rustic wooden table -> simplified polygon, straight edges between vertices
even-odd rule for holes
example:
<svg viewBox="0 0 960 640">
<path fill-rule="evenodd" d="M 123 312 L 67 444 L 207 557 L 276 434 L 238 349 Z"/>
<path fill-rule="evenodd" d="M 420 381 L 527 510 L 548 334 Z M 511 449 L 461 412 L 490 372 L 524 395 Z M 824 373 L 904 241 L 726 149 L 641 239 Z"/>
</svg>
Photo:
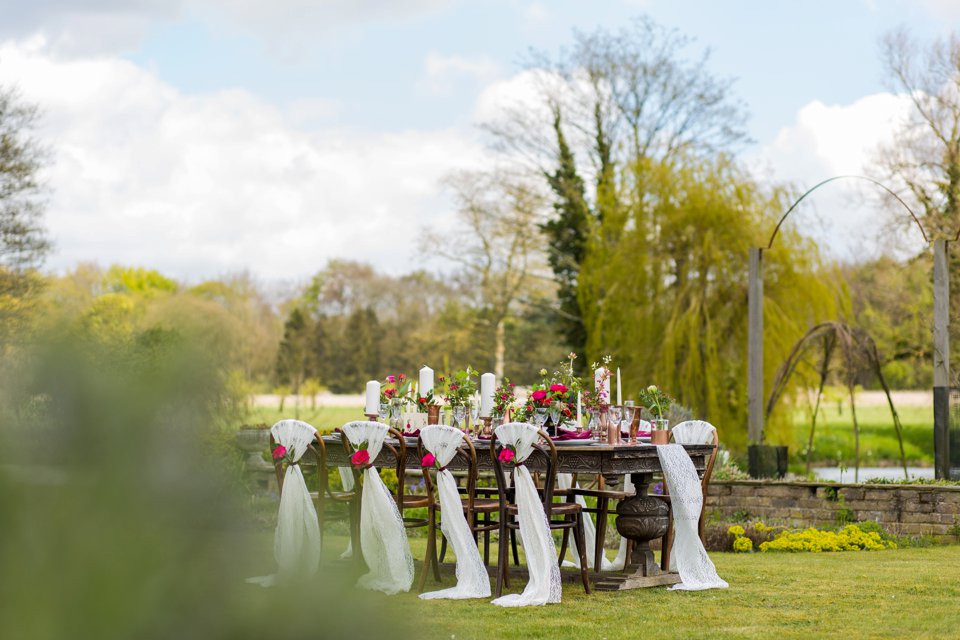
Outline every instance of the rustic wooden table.
<svg viewBox="0 0 960 640">
<path fill-rule="evenodd" d="M 634 444 L 612 445 L 587 443 L 581 444 L 557 443 L 559 472 L 587 475 L 603 475 L 608 486 L 618 486 L 625 474 L 629 474 L 636 489 L 634 496 L 620 502 L 617 507 L 616 527 L 620 534 L 634 542 L 632 554 L 622 572 L 606 572 L 594 575 L 595 585 L 598 590 L 621 590 L 672 584 L 679 582 L 678 574 L 661 570 L 649 545 L 650 541 L 662 537 L 667 530 L 668 508 L 665 502 L 647 493 L 654 474 L 661 471 L 656 446 L 648 444 Z M 324 436 L 327 453 L 327 463 L 331 466 L 350 466 L 341 442 L 339 434 Z M 704 473 L 706 460 L 713 449 L 713 445 L 683 445 L 700 475 Z M 477 451 L 478 467 L 481 471 L 494 469 L 489 453 L 489 440 L 474 440 Z M 416 439 L 408 439 L 406 450 L 406 469 L 420 469 L 420 461 L 416 448 Z M 396 457 L 385 447 L 373 463 L 379 468 L 396 467 Z M 531 471 L 545 471 L 545 459 L 534 455 L 526 464 Z M 459 456 L 448 467 L 454 471 L 460 462 Z"/>
</svg>

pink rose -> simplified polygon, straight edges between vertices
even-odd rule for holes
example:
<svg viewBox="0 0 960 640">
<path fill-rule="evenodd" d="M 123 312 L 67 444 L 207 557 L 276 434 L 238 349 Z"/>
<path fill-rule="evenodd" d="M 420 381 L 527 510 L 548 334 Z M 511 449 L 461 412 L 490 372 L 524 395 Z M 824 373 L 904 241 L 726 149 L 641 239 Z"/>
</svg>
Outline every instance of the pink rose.
<svg viewBox="0 0 960 640">
<path fill-rule="evenodd" d="M 542 390 L 536 390 L 532 392 L 531 397 L 536 401 L 541 401 L 545 399 L 547 395 L 547 391 L 540 389 Z"/>
<path fill-rule="evenodd" d="M 395 383 L 396 381 L 396 377 L 393 375 L 388 375 L 386 378 L 386 382 L 389 383 Z"/>
<path fill-rule="evenodd" d="M 424 455 L 421 461 L 421 467 L 429 467 L 435 465 L 435 457 L 433 453 L 428 453 Z"/>
<path fill-rule="evenodd" d="M 514 452 L 508 448 L 502 448 L 497 458 L 502 462 L 509 462 L 513 460 L 515 456 Z"/>
<path fill-rule="evenodd" d="M 558 393 L 564 393 L 568 391 L 568 389 L 565 385 L 561 384 L 555 384 L 550 387 L 550 391 Z"/>
<path fill-rule="evenodd" d="M 352 465 L 360 466 L 365 464 L 369 462 L 370 458 L 369 454 L 367 450 L 358 450 L 350 457 Z"/>
<path fill-rule="evenodd" d="M 287 451 L 286 447 L 282 445 L 278 445 L 272 452 L 272 456 L 274 460 L 278 460 L 284 457 Z"/>
</svg>

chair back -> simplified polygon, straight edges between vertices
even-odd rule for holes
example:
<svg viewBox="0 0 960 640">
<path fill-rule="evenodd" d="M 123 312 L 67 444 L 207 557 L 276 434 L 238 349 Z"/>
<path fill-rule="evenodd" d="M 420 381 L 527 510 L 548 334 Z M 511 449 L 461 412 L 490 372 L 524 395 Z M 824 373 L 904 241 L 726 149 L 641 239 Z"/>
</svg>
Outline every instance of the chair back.
<svg viewBox="0 0 960 640">
<path fill-rule="evenodd" d="M 474 510 L 474 505 L 478 475 L 476 451 L 470 438 L 465 436 L 463 432 L 456 428 L 443 425 L 428 425 L 421 430 L 418 438 L 417 449 L 418 456 L 421 461 L 427 452 L 438 454 L 433 448 L 424 443 L 424 436 L 426 431 L 433 429 L 435 434 L 441 432 L 449 434 L 452 442 L 457 442 L 457 449 L 451 459 L 459 458 L 467 467 L 467 486 L 466 484 L 468 513 L 472 514 Z M 434 497 L 433 486 L 428 467 L 421 464 L 427 495 Z M 459 434 L 459 441 L 457 441 L 456 434 Z M 449 466 L 449 462 L 442 466 Z M 468 523 L 473 521 L 468 518 Z"/>
<path fill-rule="evenodd" d="M 325 445 L 318 432 L 307 446 L 307 450 L 301 460 L 309 453 L 315 458 L 317 464 L 318 486 L 320 492 L 329 491 L 326 475 L 326 452 Z M 282 493 L 286 466 L 282 457 L 273 461 L 277 481 L 278 491 Z M 279 443 L 278 443 L 272 432 L 270 438 L 270 447 L 271 453 Z"/>
<path fill-rule="evenodd" d="M 354 476 L 355 486 L 359 486 L 359 482 L 362 471 L 375 466 L 376 459 L 381 451 L 385 450 L 394 457 L 394 465 L 397 477 L 398 487 L 395 499 L 399 509 L 402 505 L 405 485 L 404 481 L 407 451 L 405 440 L 400 432 L 381 423 L 373 421 L 353 421 L 345 424 L 341 429 L 344 433 L 341 439 L 346 455 L 349 459 L 358 449 L 345 434 L 347 430 L 360 435 L 362 440 L 367 431 L 371 437 L 377 431 L 386 428 L 386 434 L 390 436 L 396 440 L 396 444 L 384 439 L 381 446 L 371 453 L 368 461 L 361 465 L 351 465 Z"/>
<path fill-rule="evenodd" d="M 497 428 L 493 437 L 490 442 L 490 452 L 496 476 L 501 510 L 505 508 L 507 503 L 506 484 L 507 473 L 514 474 L 516 467 L 520 464 L 525 464 L 535 456 L 543 456 L 546 466 L 546 471 L 543 476 L 544 488 L 541 494 L 544 510 L 549 520 L 552 511 L 553 497 L 558 465 L 557 449 L 548 434 L 542 430 L 538 430 L 534 425 L 526 423 L 508 423 Z M 500 452 L 508 445 L 516 445 L 515 441 L 510 441 L 509 433 L 519 428 L 533 430 L 540 437 L 540 442 L 535 442 L 531 445 L 532 451 L 525 457 L 520 453 L 522 460 L 518 461 L 516 457 L 507 462 L 500 460 Z"/>
<path fill-rule="evenodd" d="M 702 481 L 702 486 L 705 496 L 718 452 L 718 446 L 719 442 L 717 429 L 711 423 L 701 420 L 690 420 L 677 424 L 672 430 L 674 442 L 681 444 L 713 444 L 713 449 L 708 459 Z"/>
</svg>

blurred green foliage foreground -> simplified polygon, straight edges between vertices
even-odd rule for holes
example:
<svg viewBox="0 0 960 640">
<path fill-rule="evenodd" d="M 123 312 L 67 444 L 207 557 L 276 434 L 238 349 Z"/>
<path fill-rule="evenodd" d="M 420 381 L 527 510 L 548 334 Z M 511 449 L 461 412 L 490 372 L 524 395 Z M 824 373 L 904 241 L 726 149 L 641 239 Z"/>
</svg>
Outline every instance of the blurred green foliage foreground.
<svg viewBox="0 0 960 640">
<path fill-rule="evenodd" d="M 0 419 L 0 639 L 25 639 L 258 639 L 368 637 L 391 638 L 401 633 L 387 602 L 352 589 L 353 576 L 324 571 L 322 579 L 268 589 L 244 583 L 247 577 L 271 573 L 274 566 L 262 543 L 265 532 L 253 530 L 243 505 L 249 499 L 240 481 L 236 456 L 222 435 L 235 407 L 214 358 L 174 332 L 151 331 L 121 343 L 106 344 L 61 335 L 7 358 L 0 372 Z"/>
</svg>

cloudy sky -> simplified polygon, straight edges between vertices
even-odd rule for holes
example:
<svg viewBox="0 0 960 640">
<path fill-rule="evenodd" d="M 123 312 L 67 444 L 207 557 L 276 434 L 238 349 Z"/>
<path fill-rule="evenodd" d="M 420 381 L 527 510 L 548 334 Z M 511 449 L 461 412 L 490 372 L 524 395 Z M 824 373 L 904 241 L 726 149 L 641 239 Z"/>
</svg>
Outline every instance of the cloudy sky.
<svg viewBox="0 0 960 640">
<path fill-rule="evenodd" d="M 953 0 L 820 0 L 801 2 L 670 0 L 527 1 L 508 0 L 5 0 L 0 25 L 0 85 L 15 85 L 44 111 L 39 137 L 53 149 L 47 224 L 56 246 L 47 267 L 60 272 L 81 261 L 149 266 L 190 281 L 246 269 L 267 281 L 298 280 L 319 270 L 330 257 L 354 257 L 397 272 L 425 266 L 417 251 L 420 229 L 449 221 L 451 206 L 438 181 L 449 171 L 483 163 L 485 139 L 476 126 L 518 82 L 522 57 L 530 47 L 554 52 L 571 41 L 572 29 L 616 28 L 642 12 L 712 48 L 711 72 L 737 79 L 734 93 L 748 105 L 752 140 L 743 156 L 763 179 L 790 181 L 800 188 L 840 173 L 863 173 L 872 148 L 886 137 L 903 110 L 903 99 L 888 92 L 879 63 L 879 37 L 901 24 L 926 41 L 960 27 L 960 2 Z M 882 216 L 875 208 L 858 205 L 848 189 L 837 187 L 800 213 L 831 252 L 849 258 L 877 249 L 862 229 Z"/>
</svg>

